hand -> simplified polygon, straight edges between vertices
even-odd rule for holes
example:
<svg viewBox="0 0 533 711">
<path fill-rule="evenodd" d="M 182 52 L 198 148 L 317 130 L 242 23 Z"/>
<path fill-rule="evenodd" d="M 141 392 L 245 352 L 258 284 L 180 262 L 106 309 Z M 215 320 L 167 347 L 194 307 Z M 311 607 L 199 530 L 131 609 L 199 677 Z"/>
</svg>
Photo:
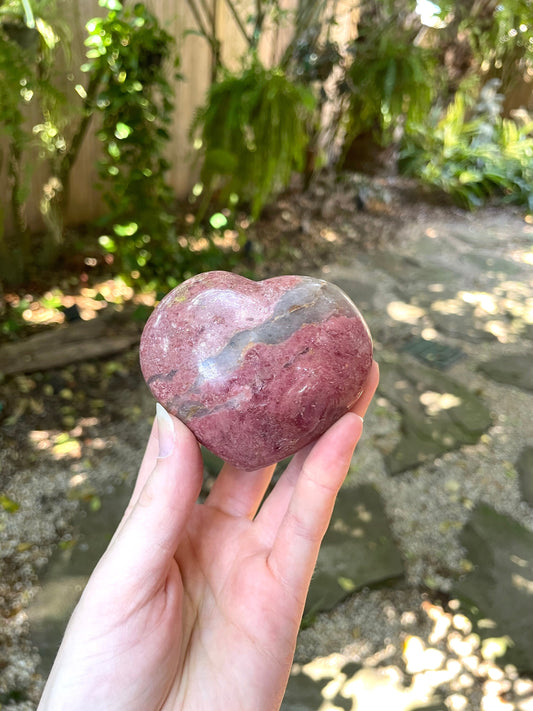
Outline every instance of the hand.
<svg viewBox="0 0 533 711">
<path fill-rule="evenodd" d="M 352 411 L 341 418 L 316 443 L 297 453 L 259 510 L 275 467 L 245 473 L 225 464 L 203 504 L 196 503 L 202 486 L 202 458 L 195 438 L 183 424 L 159 408 L 130 503 L 110 545 L 92 575 L 72 617 L 40 703 L 39 711 L 137 711 L 274 711 L 279 709 L 289 674 L 304 604 L 322 538 L 328 525 L 337 493 L 347 472 L 355 446 L 362 432 L 362 418 L 378 384 L 378 368 L 374 363 L 363 394 Z"/>
</svg>

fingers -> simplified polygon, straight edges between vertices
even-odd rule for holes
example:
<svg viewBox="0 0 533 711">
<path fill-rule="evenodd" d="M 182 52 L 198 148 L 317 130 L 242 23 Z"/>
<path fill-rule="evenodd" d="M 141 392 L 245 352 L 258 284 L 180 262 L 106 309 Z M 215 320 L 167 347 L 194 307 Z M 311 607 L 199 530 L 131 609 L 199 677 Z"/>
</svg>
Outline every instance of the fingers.
<svg viewBox="0 0 533 711">
<path fill-rule="evenodd" d="M 252 471 L 243 471 L 231 465 L 226 463 L 216 479 L 206 500 L 206 505 L 216 508 L 231 516 L 238 517 L 247 517 L 252 519 L 255 515 L 263 498 L 274 471 L 275 465 Z"/>
<path fill-rule="evenodd" d="M 160 438 L 157 417 L 154 417 L 151 430 L 137 477 L 131 497 L 123 517 L 115 533 L 114 538 L 118 533 L 131 513 L 137 502 L 138 498 L 155 466 L 157 461 L 160 445 Z M 157 412 L 161 406 L 157 405 Z"/>
<path fill-rule="evenodd" d="M 123 581 L 134 580 L 136 585 L 143 581 L 157 585 L 175 552 L 192 509 L 200 493 L 203 471 L 201 452 L 195 437 L 185 425 L 159 407 L 156 427 L 157 439 L 153 429 L 142 469 L 153 462 L 153 466 L 132 507 L 126 514 L 102 562 L 111 578 Z M 155 441 L 158 446 L 159 456 L 153 461 Z"/>
<path fill-rule="evenodd" d="M 307 457 L 296 482 L 293 493 L 274 540 L 268 562 L 273 573 L 287 589 L 293 591 L 302 605 L 316 561 L 321 541 L 328 526 L 337 494 L 348 470 L 355 446 L 362 432 L 362 419 L 354 413 L 347 413 L 326 432 L 316 443 Z"/>
<path fill-rule="evenodd" d="M 300 452 L 294 456 L 290 464 L 263 505 L 256 519 L 264 528 L 265 533 L 272 543 L 276 535 L 279 526 L 284 516 L 292 496 L 302 467 L 313 445 L 309 445 Z M 368 407 L 375 393 L 379 380 L 379 368 L 376 362 L 374 361 L 368 376 L 363 393 L 352 409 L 352 412 L 362 417 L 366 414 Z"/>
</svg>

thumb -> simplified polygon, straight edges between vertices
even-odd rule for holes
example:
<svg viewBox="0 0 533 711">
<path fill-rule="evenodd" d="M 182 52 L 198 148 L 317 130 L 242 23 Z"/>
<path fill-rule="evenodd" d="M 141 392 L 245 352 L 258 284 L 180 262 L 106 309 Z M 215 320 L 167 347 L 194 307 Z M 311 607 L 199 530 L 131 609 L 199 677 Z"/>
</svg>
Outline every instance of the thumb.
<svg viewBox="0 0 533 711">
<path fill-rule="evenodd" d="M 130 581 L 137 586 L 141 579 L 156 585 L 167 570 L 168 563 L 175 553 L 192 508 L 200 493 L 203 475 L 202 457 L 198 443 L 190 430 L 158 404 L 156 417 L 159 451 L 152 471 L 142 489 L 134 506 L 126 516 L 102 561 L 113 578 L 118 578 L 123 585 Z"/>
</svg>

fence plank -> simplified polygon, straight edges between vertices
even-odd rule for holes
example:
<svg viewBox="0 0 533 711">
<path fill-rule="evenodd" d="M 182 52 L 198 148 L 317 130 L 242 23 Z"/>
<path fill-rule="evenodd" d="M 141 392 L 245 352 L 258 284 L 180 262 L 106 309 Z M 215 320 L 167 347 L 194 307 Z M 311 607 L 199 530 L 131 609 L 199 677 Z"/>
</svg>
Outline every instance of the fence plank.
<svg viewBox="0 0 533 711">
<path fill-rule="evenodd" d="M 190 126 L 197 107 L 203 102 L 211 77 L 212 55 L 208 42 L 197 35 L 187 34 L 187 30 L 196 29 L 196 24 L 187 0 L 147 0 L 147 4 L 176 41 L 184 81 L 173 81 L 175 92 L 175 106 L 167 155 L 171 167 L 168 174 L 169 182 L 178 197 L 185 196 L 194 182 L 198 168 L 189 137 Z M 101 146 L 95 135 L 97 124 L 94 118 L 71 174 L 69 205 L 67 215 L 67 225 L 74 226 L 88 221 L 98 216 L 104 210 L 99 192 L 94 188 L 97 175 L 96 160 Z M 221 45 L 223 62 L 229 69 L 237 69 L 247 46 L 225 0 L 205 0 L 214 11 L 217 33 Z M 62 15 L 72 34 L 72 68 L 80 67 L 85 57 L 85 24 L 91 18 L 104 12 L 96 0 L 60 0 Z M 263 61 L 268 64 L 278 61 L 291 39 L 293 31 L 289 19 L 277 27 L 269 28 L 261 38 L 259 53 Z M 42 230 L 43 223 L 39 208 L 40 192 L 47 175 L 45 166 L 39 165 L 31 180 L 31 195 L 27 207 L 28 224 L 32 231 Z M 351 35 L 355 12 L 352 0 L 330 0 L 332 6 L 343 9 L 338 14 L 341 19 L 334 32 L 338 41 L 345 41 L 347 32 Z M 0 218 L 4 223 L 4 229 L 8 234 L 13 232 L 8 201 L 9 186 L 5 163 L 0 170 Z M 65 71 L 61 84 L 68 91 L 73 103 L 78 98 L 73 89 L 76 83 L 86 84 L 86 77 L 76 68 L 71 75 Z M 242 17 L 246 17 L 245 4 L 250 3 L 250 14 L 254 12 L 255 0 L 238 0 L 237 5 Z M 298 0 L 282 0 L 290 16 L 297 8 Z M 5 155 L 6 141 L 0 138 L 0 155 Z M 27 159 L 29 165 L 39 163 L 35 154 Z M 38 119 L 35 113 L 33 124 Z"/>
<path fill-rule="evenodd" d="M 211 69 L 211 53 L 207 42 L 201 38 L 193 35 L 185 36 L 185 31 L 194 27 L 194 21 L 187 4 L 187 0 L 152 0 L 146 3 L 160 20 L 167 31 L 176 38 L 177 48 L 181 58 L 181 70 L 185 77 L 185 81 L 174 82 L 176 98 L 176 103 L 167 154 L 170 162 L 169 181 L 178 196 L 184 196 L 190 188 L 195 176 L 195 171 L 189 146 L 189 127 L 196 109 L 203 100 L 210 81 Z M 95 159 L 101 147 L 95 135 L 96 122 L 93 122 L 72 171 L 71 178 L 67 224 L 73 226 L 83 223 L 100 215 L 103 207 L 100 195 L 94 184 L 97 176 Z M 85 24 L 89 19 L 102 13 L 97 0 L 62 0 L 62 15 L 72 34 L 72 76 L 66 71 L 61 82 L 75 102 L 77 95 L 72 92 L 76 83 L 86 84 L 86 78 L 78 69 L 85 58 Z M 29 183 L 30 197 L 27 204 L 27 218 L 30 229 L 36 233 L 44 227 L 39 205 L 41 188 L 47 176 L 46 165 L 39 165 L 32 175 Z M 9 203 L 9 183 L 4 159 L 0 172 L 0 219 L 3 223 L 3 230 L 8 234 L 13 232 Z M 0 155 L 6 155 L 7 139 L 0 139 Z M 28 156 L 28 166 L 39 163 L 35 153 Z M 28 118 L 30 126 L 37 122 L 37 114 Z"/>
</svg>

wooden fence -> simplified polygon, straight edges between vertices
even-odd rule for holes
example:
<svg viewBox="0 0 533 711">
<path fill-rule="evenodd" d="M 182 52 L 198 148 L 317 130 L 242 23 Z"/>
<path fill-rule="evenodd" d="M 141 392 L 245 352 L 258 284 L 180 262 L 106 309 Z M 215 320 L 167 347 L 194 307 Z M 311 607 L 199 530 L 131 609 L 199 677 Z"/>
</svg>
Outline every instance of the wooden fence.
<svg viewBox="0 0 533 711">
<path fill-rule="evenodd" d="M 167 156 L 171 166 L 168 178 L 177 196 L 183 197 L 192 186 L 197 169 L 188 135 L 194 112 L 203 101 L 211 80 L 212 53 L 208 43 L 204 38 L 187 31 L 198 27 L 187 0 L 145 0 L 147 4 L 161 22 L 163 26 L 176 40 L 184 81 L 175 81 L 175 107 Z M 103 210 L 99 192 L 94 186 L 96 179 L 96 159 L 101 147 L 95 135 L 95 125 L 93 124 L 72 170 L 67 225 L 75 226 L 97 216 Z M 234 69 L 247 46 L 227 3 L 222 0 L 202 0 L 200 4 L 211 15 L 221 47 L 221 57 L 225 66 Z M 79 67 L 84 61 L 85 24 L 92 17 L 102 13 L 97 0 L 61 0 L 64 20 L 68 23 L 72 37 L 72 67 Z M 259 48 L 259 54 L 268 65 L 275 62 L 282 54 L 291 38 L 291 30 L 288 22 L 286 27 L 274 28 L 264 33 Z M 39 201 L 43 183 L 46 179 L 46 166 L 40 165 L 32 176 L 27 214 L 30 230 L 35 231 L 42 228 L 42 220 L 39 208 Z M 336 38 L 341 41 L 353 36 L 357 3 L 353 0 L 331 0 L 336 9 L 337 23 Z M 0 216 L 7 232 L 13 231 L 8 206 L 8 182 L 4 160 L 3 171 L 0 175 Z M 85 77 L 80 73 L 69 76 L 65 73 L 65 85 L 74 82 L 83 84 Z M 243 7 L 248 2 L 253 13 L 254 0 L 239 0 L 237 7 L 244 16 Z M 296 8 L 298 0 L 284 0 L 283 6 L 289 11 Z M 0 138 L 0 151 L 6 147 Z"/>
<path fill-rule="evenodd" d="M 176 40 L 184 81 L 173 81 L 175 93 L 175 107 L 167 156 L 171 166 L 168 178 L 178 197 L 186 194 L 194 180 L 195 167 L 188 135 L 189 129 L 195 110 L 202 102 L 210 82 L 212 57 L 208 42 L 204 39 L 187 31 L 195 28 L 195 22 L 186 0 L 153 0 L 146 3 L 160 20 L 163 26 Z M 93 125 L 85 140 L 71 175 L 70 195 L 67 222 L 70 226 L 79 224 L 97 216 L 102 210 L 101 196 L 95 187 L 96 175 L 96 158 L 101 148 Z M 79 67 L 84 61 L 85 24 L 92 17 L 102 12 L 96 0 L 65 0 L 63 6 L 72 37 L 72 67 Z M 222 44 L 225 60 L 229 65 L 234 64 L 244 47 L 233 20 L 222 3 L 208 0 L 216 10 L 218 34 Z M 46 167 L 42 164 L 32 173 L 27 214 L 30 230 L 38 230 L 43 228 L 39 205 L 41 187 L 46 179 Z M 4 159 L 0 179 L 0 216 L 3 220 L 6 233 L 13 229 L 10 215 L 7 171 Z M 65 84 L 69 81 L 84 83 L 83 75 L 68 78 L 65 72 Z M 0 140 L 0 149 L 5 157 L 6 142 Z"/>
<path fill-rule="evenodd" d="M 183 197 L 193 185 L 197 168 L 188 134 L 194 112 L 203 101 L 211 80 L 212 52 L 206 39 L 187 31 L 198 27 L 187 0 L 144 0 L 160 20 L 163 26 L 176 40 L 184 80 L 174 82 L 175 107 L 167 156 L 170 164 L 169 181 L 178 197 Z M 71 175 L 70 195 L 67 224 L 71 226 L 85 222 L 97 216 L 103 210 L 100 195 L 95 186 L 96 176 L 96 159 L 101 147 L 95 135 L 94 123 L 85 140 Z M 235 68 L 247 46 L 225 0 L 200 0 L 199 6 L 207 9 L 221 46 L 221 57 L 226 67 Z M 72 36 L 72 67 L 79 67 L 84 61 L 85 24 L 92 17 L 102 12 L 97 0 L 59 0 Z M 358 0 L 329 0 L 335 8 L 336 20 L 333 37 L 341 44 L 356 36 Z M 46 167 L 34 156 L 27 162 L 39 165 L 31 179 L 27 216 L 30 229 L 35 232 L 42 228 L 42 219 L 39 208 L 42 186 L 46 179 Z M 269 65 L 279 59 L 291 38 L 290 22 L 284 28 L 273 28 L 263 34 L 259 52 L 264 62 Z M 4 157 L 0 170 L 0 219 L 6 232 L 12 232 L 9 204 L 9 186 L 6 171 L 6 143 L 0 136 L 0 157 Z M 527 76 L 527 82 L 523 82 L 506 99 L 506 111 L 521 105 L 533 110 L 533 99 L 531 77 Z M 64 72 L 65 88 L 70 81 L 70 94 L 74 83 L 84 83 L 84 77 L 79 71 L 70 76 Z M 243 16 L 243 8 L 248 2 L 253 13 L 254 0 L 233 0 Z M 298 0 L 283 0 L 283 6 L 289 11 L 296 8 Z M 38 120 L 36 112 L 33 123 Z"/>
<path fill-rule="evenodd" d="M 186 30 L 195 26 L 186 0 L 154 0 L 147 3 L 169 33 L 176 38 L 178 51 L 181 59 L 181 69 L 186 81 L 175 81 L 175 108 L 168 153 L 171 166 L 169 180 L 178 195 L 183 195 L 189 188 L 193 179 L 193 170 L 188 139 L 188 131 L 195 109 L 202 101 L 210 82 L 211 66 L 211 53 L 207 42 L 203 38 L 190 34 L 186 36 Z M 71 175 L 70 194 L 67 223 L 74 226 L 97 216 L 102 208 L 99 192 L 95 187 L 96 173 L 96 158 L 101 148 L 95 134 L 94 123 L 85 139 Z M 65 0 L 63 6 L 72 37 L 72 67 L 79 67 L 84 61 L 85 24 L 91 18 L 103 12 L 96 0 Z M 46 166 L 40 166 L 32 176 L 27 215 L 30 229 L 38 230 L 43 226 L 39 208 L 40 190 L 46 177 Z M 8 182 L 5 164 L 0 177 L 0 204 L 6 231 L 12 230 L 8 206 Z M 84 83 L 84 75 L 70 77 L 70 81 Z M 65 83 L 69 81 L 65 72 Z M 0 143 L 0 150 L 6 146 Z M 231 26 L 226 31 L 231 33 Z"/>
</svg>

